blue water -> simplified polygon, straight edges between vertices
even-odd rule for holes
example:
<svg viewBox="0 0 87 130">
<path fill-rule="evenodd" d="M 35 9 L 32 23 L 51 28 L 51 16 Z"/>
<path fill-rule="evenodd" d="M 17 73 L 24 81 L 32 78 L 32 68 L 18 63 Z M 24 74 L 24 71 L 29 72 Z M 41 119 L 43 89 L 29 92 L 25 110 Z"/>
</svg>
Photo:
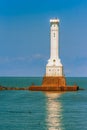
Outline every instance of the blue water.
<svg viewBox="0 0 87 130">
<path fill-rule="evenodd" d="M 44 92 L 40 92 L 22 91 L 24 90 L 17 91 L 13 90 L 13 91 L 10 90 L 6 91 L 0 91 L 0 130 L 87 130 L 87 78 L 77 78 L 73 77 L 75 78 L 67 78 L 67 83 L 71 85 L 75 82 L 76 83 L 81 87 L 85 89 L 84 91 L 70 92 L 62 93 Z M 20 78 L 14 77 L 0 77 L 0 84 L 4 86 L 13 87 L 27 87 L 33 83 L 40 85 L 42 80 L 42 78 L 29 78 L 24 77 Z"/>
</svg>

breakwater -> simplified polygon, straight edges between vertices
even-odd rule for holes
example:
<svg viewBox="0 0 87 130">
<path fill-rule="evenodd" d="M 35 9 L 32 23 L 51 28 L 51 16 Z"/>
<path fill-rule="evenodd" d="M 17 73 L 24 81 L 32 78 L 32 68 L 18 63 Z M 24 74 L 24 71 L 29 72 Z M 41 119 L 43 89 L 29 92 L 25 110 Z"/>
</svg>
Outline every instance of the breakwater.
<svg viewBox="0 0 87 130">
<path fill-rule="evenodd" d="M 0 90 L 29 90 L 29 87 L 25 87 L 21 88 L 17 87 L 10 87 L 0 86 Z"/>
</svg>

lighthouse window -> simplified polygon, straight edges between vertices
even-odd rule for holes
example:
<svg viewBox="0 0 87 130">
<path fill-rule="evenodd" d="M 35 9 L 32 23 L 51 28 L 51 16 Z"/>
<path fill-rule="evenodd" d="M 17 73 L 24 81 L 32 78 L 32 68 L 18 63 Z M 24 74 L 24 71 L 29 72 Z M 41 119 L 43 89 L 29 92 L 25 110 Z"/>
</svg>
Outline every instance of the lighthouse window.
<svg viewBox="0 0 87 130">
<path fill-rule="evenodd" d="M 57 61 L 55 60 L 54 58 L 53 62 Z"/>
<path fill-rule="evenodd" d="M 55 38 L 55 34 L 54 32 L 54 36 Z"/>
</svg>

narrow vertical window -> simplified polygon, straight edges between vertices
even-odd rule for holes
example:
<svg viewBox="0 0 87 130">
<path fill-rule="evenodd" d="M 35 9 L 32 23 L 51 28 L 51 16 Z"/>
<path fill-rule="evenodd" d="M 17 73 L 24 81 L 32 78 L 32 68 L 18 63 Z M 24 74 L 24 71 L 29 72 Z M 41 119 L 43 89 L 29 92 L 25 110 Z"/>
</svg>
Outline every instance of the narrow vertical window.
<svg viewBox="0 0 87 130">
<path fill-rule="evenodd" d="M 55 38 L 55 34 L 54 32 L 54 36 Z"/>
</svg>

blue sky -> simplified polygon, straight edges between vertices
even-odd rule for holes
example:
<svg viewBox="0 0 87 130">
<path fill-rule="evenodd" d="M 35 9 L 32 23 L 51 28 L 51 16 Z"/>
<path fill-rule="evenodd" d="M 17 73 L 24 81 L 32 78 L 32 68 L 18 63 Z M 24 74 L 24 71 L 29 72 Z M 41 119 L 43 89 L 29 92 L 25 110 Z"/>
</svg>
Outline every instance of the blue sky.
<svg viewBox="0 0 87 130">
<path fill-rule="evenodd" d="M 45 73 L 45 67 L 49 58 L 50 50 L 50 34 L 49 36 L 50 26 L 49 19 L 51 18 L 58 17 L 60 20 L 60 56 L 62 63 L 64 67 L 64 72 L 66 76 L 87 76 L 87 1 L 79 0 L 43 0 L 45 1 L 37 0 L 1 0 L 0 3 L 0 76 L 43 76 Z"/>
</svg>

